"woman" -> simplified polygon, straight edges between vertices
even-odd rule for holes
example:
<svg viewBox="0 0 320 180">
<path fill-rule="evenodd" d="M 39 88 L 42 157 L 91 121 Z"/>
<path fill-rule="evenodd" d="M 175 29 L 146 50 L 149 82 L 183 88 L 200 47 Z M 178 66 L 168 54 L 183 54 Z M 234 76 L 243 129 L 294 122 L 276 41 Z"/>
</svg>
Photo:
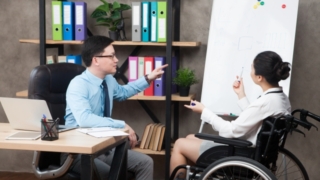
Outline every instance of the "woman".
<svg viewBox="0 0 320 180">
<path fill-rule="evenodd" d="M 261 127 L 263 119 L 270 116 L 277 117 L 286 114 L 290 114 L 291 110 L 291 106 L 288 97 L 283 93 L 282 89 L 279 85 L 279 81 L 288 78 L 290 73 L 290 64 L 282 61 L 281 57 L 277 53 L 270 51 L 265 51 L 256 56 L 253 62 L 251 70 L 251 77 L 255 84 L 259 85 L 263 91 L 262 95 L 252 103 L 251 102 L 250 106 L 245 94 L 242 78 L 234 82 L 233 88 L 239 99 L 238 104 L 243 111 L 235 121 L 226 121 L 205 107 L 202 103 L 195 101 L 191 101 L 191 105 L 185 105 L 185 107 L 190 109 L 195 112 L 201 113 L 201 119 L 206 122 L 212 125 L 213 129 L 219 132 L 220 136 L 228 138 L 238 138 L 247 140 L 253 143 L 255 147 L 257 135 Z M 195 163 L 199 156 L 208 149 L 219 144 L 211 141 L 202 140 L 197 138 L 193 135 L 189 135 L 185 138 L 179 138 L 175 143 L 171 157 L 170 169 L 171 173 L 178 165 L 187 164 L 187 159 Z M 177 174 L 182 179 L 185 175 L 184 170 L 180 169 Z"/>
</svg>

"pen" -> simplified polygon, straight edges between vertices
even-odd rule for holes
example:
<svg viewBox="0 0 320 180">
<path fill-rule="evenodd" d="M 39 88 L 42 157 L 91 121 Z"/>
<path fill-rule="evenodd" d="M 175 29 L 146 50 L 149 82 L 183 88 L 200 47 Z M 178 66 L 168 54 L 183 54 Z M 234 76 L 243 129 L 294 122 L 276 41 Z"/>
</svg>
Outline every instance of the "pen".
<svg viewBox="0 0 320 180">
<path fill-rule="evenodd" d="M 242 77 L 243 71 L 244 68 L 242 67 L 241 73 L 239 78 L 238 81 L 239 83 Z"/>
<path fill-rule="evenodd" d="M 192 101 L 191 106 L 195 106 L 195 102 L 194 104 Z"/>
</svg>

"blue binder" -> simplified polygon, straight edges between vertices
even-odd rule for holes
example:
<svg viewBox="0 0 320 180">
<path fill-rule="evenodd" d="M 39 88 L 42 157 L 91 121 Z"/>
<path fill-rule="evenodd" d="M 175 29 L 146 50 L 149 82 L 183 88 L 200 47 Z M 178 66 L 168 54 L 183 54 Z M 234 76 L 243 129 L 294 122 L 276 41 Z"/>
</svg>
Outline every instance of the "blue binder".
<svg viewBox="0 0 320 180">
<path fill-rule="evenodd" d="M 67 63 L 72 63 L 82 65 L 81 59 L 81 55 L 75 55 L 69 54 L 71 55 L 67 55 L 66 60 Z"/>
<path fill-rule="evenodd" d="M 141 2 L 142 21 L 142 41 L 147 42 L 151 41 L 150 40 L 150 2 Z"/>
<path fill-rule="evenodd" d="M 151 2 L 151 8 L 150 15 L 151 13 L 150 25 L 151 23 L 150 30 L 150 36 L 151 42 L 157 42 L 158 39 L 157 38 L 158 34 L 157 36 L 157 18 L 158 20 L 157 15 L 157 2 Z"/>
<path fill-rule="evenodd" d="M 63 40 L 72 40 L 76 39 L 74 37 L 74 2 L 64 1 L 63 3 L 62 1 L 63 11 L 63 26 L 62 24 L 63 32 Z"/>
<path fill-rule="evenodd" d="M 165 86 L 166 88 L 165 79 L 165 72 L 162 76 L 154 80 L 154 96 L 164 96 L 165 94 Z M 165 64 L 166 62 L 166 58 L 164 57 L 154 57 L 155 68 L 157 68 Z"/>
</svg>

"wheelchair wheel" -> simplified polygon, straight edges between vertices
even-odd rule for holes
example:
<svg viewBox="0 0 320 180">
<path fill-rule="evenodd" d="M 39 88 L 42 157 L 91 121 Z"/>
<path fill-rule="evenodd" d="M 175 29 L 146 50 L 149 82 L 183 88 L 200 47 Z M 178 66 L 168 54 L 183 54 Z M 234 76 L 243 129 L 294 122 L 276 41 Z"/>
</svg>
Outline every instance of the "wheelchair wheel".
<svg viewBox="0 0 320 180">
<path fill-rule="evenodd" d="M 281 148 L 280 150 L 279 148 L 278 159 L 276 165 L 278 167 L 274 168 L 272 166 L 271 170 L 276 176 L 278 180 L 289 180 L 293 179 L 298 180 L 309 180 L 309 179 L 308 175 L 304 167 L 300 161 L 289 151 Z"/>
<path fill-rule="evenodd" d="M 199 179 L 204 180 L 230 180 L 228 179 L 237 180 L 276 180 L 276 178 L 272 172 L 267 168 L 258 162 L 248 158 L 235 156 L 231 156 L 233 157 L 227 157 L 216 161 L 206 168 L 202 174 L 201 175 Z"/>
</svg>

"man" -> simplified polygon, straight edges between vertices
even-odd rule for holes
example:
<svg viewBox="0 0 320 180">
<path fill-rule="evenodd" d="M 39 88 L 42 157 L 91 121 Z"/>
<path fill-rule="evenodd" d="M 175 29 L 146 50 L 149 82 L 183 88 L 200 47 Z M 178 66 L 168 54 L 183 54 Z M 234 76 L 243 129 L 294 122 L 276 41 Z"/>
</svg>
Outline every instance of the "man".
<svg viewBox="0 0 320 180">
<path fill-rule="evenodd" d="M 109 38 L 102 36 L 92 36 L 84 41 L 82 52 L 82 59 L 87 68 L 81 75 L 77 76 L 70 82 L 66 95 L 67 104 L 65 117 L 66 125 L 85 127 L 98 127 L 129 128 L 129 134 L 130 146 L 133 147 L 137 144 L 137 138 L 134 130 L 122 120 L 118 120 L 111 118 L 113 100 L 123 101 L 132 96 L 145 89 L 149 86 L 150 82 L 161 76 L 164 73 L 163 70 L 167 65 L 162 66 L 154 70 L 149 74 L 133 82 L 131 82 L 126 85 L 119 85 L 113 75 L 116 71 L 118 59 L 117 59 L 114 48 L 111 44 L 113 41 Z M 134 172 L 136 180 L 153 180 L 153 160 L 147 155 L 134 151 L 128 150 L 128 171 Z M 104 154 L 98 157 L 94 160 L 101 178 L 106 179 L 109 172 L 114 151 L 113 149 L 110 153 Z M 80 156 L 78 156 L 71 168 L 72 170 L 81 172 Z"/>
</svg>

